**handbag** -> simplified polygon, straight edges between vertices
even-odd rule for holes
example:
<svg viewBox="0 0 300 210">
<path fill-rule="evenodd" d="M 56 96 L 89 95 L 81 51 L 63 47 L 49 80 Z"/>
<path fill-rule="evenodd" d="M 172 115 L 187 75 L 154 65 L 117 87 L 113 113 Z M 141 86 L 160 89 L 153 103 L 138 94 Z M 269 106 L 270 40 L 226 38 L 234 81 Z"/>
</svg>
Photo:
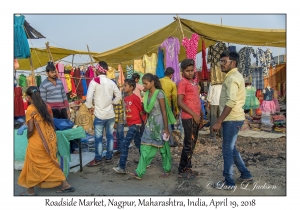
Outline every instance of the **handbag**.
<svg viewBox="0 0 300 210">
<path fill-rule="evenodd" d="M 65 130 L 73 128 L 74 124 L 71 120 L 67 119 L 63 119 L 53 118 L 54 123 L 56 131 L 57 130 Z"/>
</svg>

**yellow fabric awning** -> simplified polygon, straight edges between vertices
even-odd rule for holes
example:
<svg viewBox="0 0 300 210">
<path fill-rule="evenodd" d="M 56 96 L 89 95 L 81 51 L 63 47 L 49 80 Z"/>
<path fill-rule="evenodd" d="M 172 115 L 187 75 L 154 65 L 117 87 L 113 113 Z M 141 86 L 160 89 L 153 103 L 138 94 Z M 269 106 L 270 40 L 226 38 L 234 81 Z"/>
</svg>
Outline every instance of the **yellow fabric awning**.
<svg viewBox="0 0 300 210">
<path fill-rule="evenodd" d="M 198 53 L 202 50 L 202 38 L 204 41 L 207 48 L 219 41 L 227 42 L 231 43 L 258 46 L 286 47 L 286 30 L 270 29 L 244 28 L 219 25 L 205 23 L 182 19 L 181 18 L 182 25 L 182 29 L 184 36 L 190 39 L 193 33 L 198 33 L 201 37 L 198 44 Z M 181 43 L 183 37 L 179 23 L 176 19 L 174 22 L 162 28 L 139 39 L 127 44 L 105 52 L 104 52 L 92 57 L 98 61 L 103 60 L 109 63 L 109 65 L 116 67 L 120 62 L 123 69 L 128 65 L 133 63 L 134 59 L 142 58 L 143 54 L 157 52 L 158 48 L 162 42 L 170 36 L 178 38 Z M 185 48 L 181 45 L 179 57 L 179 61 L 181 61 L 186 57 Z"/>
<path fill-rule="evenodd" d="M 31 56 L 34 69 L 36 69 L 45 66 L 50 59 L 50 57 L 46 48 L 45 49 L 39 48 L 31 48 Z M 76 54 L 88 54 L 88 52 L 86 51 L 71 50 L 69 49 L 60 48 L 49 46 L 50 47 L 50 51 L 54 60 L 55 61 L 59 60 L 71 55 Z M 17 69 L 24 70 L 31 70 L 30 66 L 30 62 L 28 58 L 26 59 L 22 59 L 18 60 L 19 64 L 19 68 Z M 97 55 L 97 53 L 91 51 L 91 55 Z"/>
<path fill-rule="evenodd" d="M 91 52 L 91 54 L 96 61 L 104 60 L 111 66 L 118 69 L 118 64 L 121 64 L 122 68 L 125 69 L 127 65 L 133 64 L 133 60 L 141 58 L 147 53 L 157 53 L 158 49 L 162 42 L 170 36 L 178 38 L 181 43 L 183 37 L 182 33 L 183 30 L 184 37 L 191 38 L 192 33 L 198 33 L 201 37 L 198 46 L 198 53 L 202 50 L 202 38 L 204 41 L 207 48 L 219 41 L 227 42 L 233 44 L 237 44 L 255 46 L 286 47 L 286 30 L 282 29 L 268 29 L 248 28 L 236 27 L 204 23 L 185 19 L 181 19 L 182 27 L 182 32 L 178 21 L 177 18 L 174 22 L 141 38 L 127 44 L 102 53 Z M 31 53 L 34 69 L 45 66 L 49 60 L 49 56 L 46 49 L 36 48 L 31 48 Z M 88 51 L 79 51 L 54 47 L 50 47 L 51 52 L 55 61 L 73 54 L 88 54 Z M 30 66 L 29 59 L 19 59 L 20 70 L 30 70 Z M 179 61 L 182 61 L 186 56 L 185 49 L 182 45 L 180 48 Z"/>
</svg>

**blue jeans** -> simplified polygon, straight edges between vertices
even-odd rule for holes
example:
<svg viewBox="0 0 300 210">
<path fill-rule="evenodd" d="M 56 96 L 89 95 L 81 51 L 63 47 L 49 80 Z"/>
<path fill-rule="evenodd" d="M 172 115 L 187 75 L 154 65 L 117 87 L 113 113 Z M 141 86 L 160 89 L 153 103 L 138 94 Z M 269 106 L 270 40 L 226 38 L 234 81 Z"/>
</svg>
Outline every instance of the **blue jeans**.
<svg viewBox="0 0 300 210">
<path fill-rule="evenodd" d="M 124 124 L 117 124 L 116 136 L 117 138 L 117 151 L 121 152 L 122 150 L 122 144 L 124 140 Z"/>
<path fill-rule="evenodd" d="M 132 125 L 128 127 L 130 128 L 129 129 L 124 140 L 122 144 L 122 150 L 119 163 L 119 167 L 122 169 L 125 169 L 126 165 L 126 163 L 128 156 L 128 152 L 130 144 L 133 138 L 136 147 L 139 149 L 139 153 L 140 151 L 141 140 L 140 129 L 140 125 Z"/>
<path fill-rule="evenodd" d="M 226 185 L 232 186 L 236 184 L 235 183 L 233 179 L 233 163 L 235 163 L 236 167 L 237 167 L 241 174 L 241 178 L 252 178 L 252 176 L 249 171 L 246 167 L 242 159 L 240 154 L 236 148 L 236 142 L 238 134 L 238 133 L 244 122 L 242 121 L 225 121 L 222 123 L 223 129 L 223 137 L 222 152 L 223 156 L 224 164 L 223 176 L 225 177 L 225 181 Z"/>
<path fill-rule="evenodd" d="M 108 160 L 112 158 L 113 150 L 113 129 L 115 122 L 115 118 L 108 119 L 102 120 L 96 117 L 95 117 L 94 121 L 95 139 L 95 160 L 99 161 L 102 160 L 103 146 L 102 148 L 103 133 L 104 127 L 106 131 L 106 142 L 107 140 L 106 149 L 106 159 Z"/>
</svg>

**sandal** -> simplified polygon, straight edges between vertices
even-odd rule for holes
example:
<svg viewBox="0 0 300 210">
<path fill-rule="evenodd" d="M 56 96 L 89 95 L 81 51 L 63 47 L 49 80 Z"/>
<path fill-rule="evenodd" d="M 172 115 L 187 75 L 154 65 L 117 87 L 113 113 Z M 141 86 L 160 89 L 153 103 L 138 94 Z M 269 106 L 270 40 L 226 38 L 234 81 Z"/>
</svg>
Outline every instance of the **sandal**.
<svg viewBox="0 0 300 210">
<path fill-rule="evenodd" d="M 75 190 L 75 188 L 70 186 L 70 187 L 66 189 L 62 189 L 55 192 L 57 193 L 65 193 L 74 192 Z"/>
<path fill-rule="evenodd" d="M 143 179 L 137 175 L 136 172 L 127 172 L 127 174 L 139 180 Z"/>
<path fill-rule="evenodd" d="M 188 171 L 185 172 L 183 172 L 178 174 L 178 178 L 179 178 L 194 179 L 195 177 L 196 176 Z"/>
<path fill-rule="evenodd" d="M 93 160 L 86 165 L 89 167 L 97 166 L 102 164 L 102 160 L 98 161 L 94 159 L 95 160 Z"/>
<path fill-rule="evenodd" d="M 171 172 L 163 172 L 163 173 L 158 176 L 161 177 L 166 178 L 171 175 Z"/>
<path fill-rule="evenodd" d="M 253 182 L 253 178 L 244 178 L 238 177 L 240 178 L 237 178 L 235 182 L 238 183 L 243 184 L 241 183 L 246 183 L 244 184 L 248 183 L 252 183 Z"/>
</svg>

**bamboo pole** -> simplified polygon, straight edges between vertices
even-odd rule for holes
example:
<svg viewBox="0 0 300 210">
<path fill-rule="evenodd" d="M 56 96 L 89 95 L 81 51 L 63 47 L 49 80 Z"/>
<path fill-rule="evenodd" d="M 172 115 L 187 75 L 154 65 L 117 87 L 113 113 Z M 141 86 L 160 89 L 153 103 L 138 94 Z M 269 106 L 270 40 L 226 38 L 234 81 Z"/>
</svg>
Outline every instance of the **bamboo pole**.
<svg viewBox="0 0 300 210">
<path fill-rule="evenodd" d="M 90 64 L 93 70 L 94 70 L 94 73 L 95 73 L 95 69 L 93 65 L 93 59 L 92 59 L 92 56 L 91 57 L 90 50 L 89 50 L 89 46 L 87 45 L 88 53 L 89 53 L 89 57 L 90 57 Z M 94 74 L 94 75 L 96 75 Z"/>
<path fill-rule="evenodd" d="M 179 22 L 180 27 L 182 35 L 182 38 L 184 38 L 184 35 L 181 23 L 181 21 L 178 15 L 176 15 Z"/>
<path fill-rule="evenodd" d="M 49 43 L 50 42 L 46 42 L 45 44 L 49 55 L 50 56 L 50 60 L 53 64 L 55 68 L 58 78 L 60 78 L 60 76 L 56 67 L 56 65 L 54 65 L 54 60 L 50 50 Z"/>
<path fill-rule="evenodd" d="M 35 76 L 33 64 L 32 59 L 30 54 L 29 60 L 31 69 L 31 74 L 34 87 L 36 84 L 35 80 Z"/>
</svg>

